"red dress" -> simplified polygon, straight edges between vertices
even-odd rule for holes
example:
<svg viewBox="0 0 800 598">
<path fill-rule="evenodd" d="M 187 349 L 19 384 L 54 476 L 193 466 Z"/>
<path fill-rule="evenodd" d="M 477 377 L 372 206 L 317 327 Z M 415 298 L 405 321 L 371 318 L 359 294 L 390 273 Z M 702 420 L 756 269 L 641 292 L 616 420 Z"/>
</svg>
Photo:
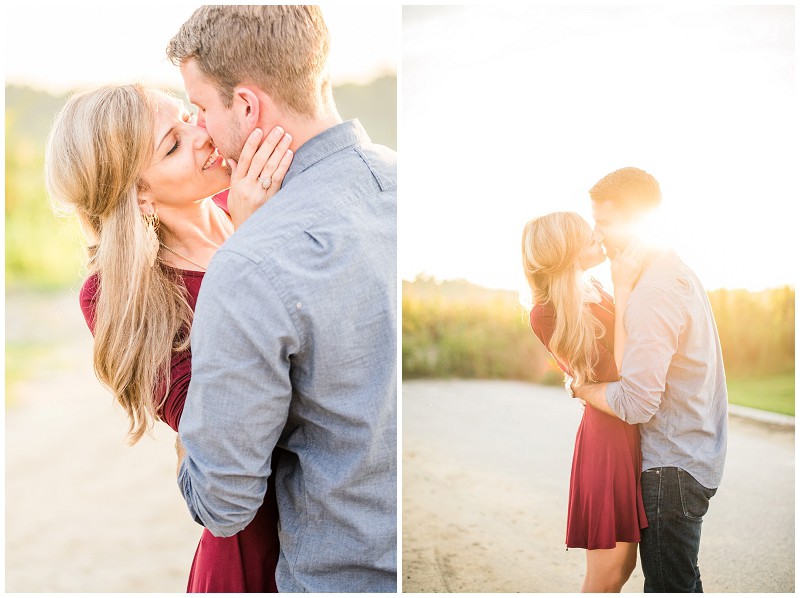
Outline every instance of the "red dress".
<svg viewBox="0 0 800 598">
<path fill-rule="evenodd" d="M 640 480 L 642 460 L 638 427 L 599 411 L 587 405 L 577 432 L 571 472 L 566 541 L 567 547 L 590 549 L 613 549 L 617 542 L 640 542 L 640 530 L 648 526 L 642 499 Z M 606 328 L 606 335 L 598 340 L 599 359 L 595 367 L 596 382 L 611 382 L 619 379 L 613 355 L 614 323 L 614 309 L 613 298 L 594 282 L 601 295 L 601 303 L 591 305 L 592 312 Z M 547 347 L 555 329 L 555 313 L 551 304 L 534 306 L 529 317 L 534 332 Z M 569 369 L 560 364 L 567 373 Z"/>
<path fill-rule="evenodd" d="M 204 529 L 193 560 L 187 587 L 187 593 L 221 593 L 276 592 L 275 571 L 279 555 L 278 514 L 274 483 L 274 476 L 270 476 L 265 500 L 251 523 L 236 535 L 226 538 L 215 537 L 208 530 Z M 171 363 L 171 383 L 167 398 L 159 417 L 177 432 L 191 377 L 191 351 L 173 355 Z M 95 273 L 86 280 L 80 292 L 81 307 L 90 330 L 94 331 L 95 299 L 98 288 L 98 277 Z M 203 277 L 203 272 L 178 270 L 188 291 L 189 306 L 194 310 Z M 164 395 L 164 387 L 156 390 L 156 397 L 160 400 Z M 273 457 L 273 472 L 278 457 L 277 450 Z"/>
</svg>

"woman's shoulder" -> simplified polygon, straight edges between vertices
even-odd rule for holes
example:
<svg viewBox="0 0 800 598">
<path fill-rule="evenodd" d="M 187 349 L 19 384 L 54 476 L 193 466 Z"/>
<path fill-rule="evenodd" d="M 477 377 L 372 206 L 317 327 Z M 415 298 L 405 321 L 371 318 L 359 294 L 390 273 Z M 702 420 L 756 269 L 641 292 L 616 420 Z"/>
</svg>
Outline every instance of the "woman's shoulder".
<svg viewBox="0 0 800 598">
<path fill-rule="evenodd" d="M 79 294 L 80 307 L 89 328 L 93 331 L 94 325 L 96 303 L 99 290 L 99 275 L 95 272 L 87 277 L 82 284 Z"/>
<path fill-rule="evenodd" d="M 590 278 L 590 283 L 603 297 L 611 299 L 613 302 L 613 296 L 610 294 L 599 280 L 593 277 Z"/>
<path fill-rule="evenodd" d="M 544 319 L 549 318 L 554 318 L 555 313 L 551 303 L 547 303 L 545 304 L 535 304 L 531 309 L 530 313 L 530 317 L 531 321 Z"/>
<path fill-rule="evenodd" d="M 229 190 L 227 189 L 218 193 L 212 197 L 212 201 L 227 214 L 230 215 L 228 204 L 228 196 Z"/>
<path fill-rule="evenodd" d="M 80 292 L 81 298 L 85 295 L 95 295 L 99 287 L 99 273 L 95 272 L 91 274 L 83 281 Z"/>
<path fill-rule="evenodd" d="M 599 295 L 599 300 L 592 304 L 592 311 L 611 309 L 613 313 L 614 307 L 614 297 L 604 287 L 600 281 L 592 277 L 590 280 L 591 284 Z"/>
<path fill-rule="evenodd" d="M 80 303 L 83 310 L 97 302 L 96 301 L 100 286 L 99 274 L 95 272 L 89 275 L 84 281 L 81 287 L 79 295 Z"/>
<path fill-rule="evenodd" d="M 91 328 L 94 320 L 94 313 L 96 308 L 97 300 L 101 291 L 101 282 L 99 272 L 94 272 L 85 279 L 81 287 L 79 294 L 80 305 L 85 317 Z M 179 280 L 188 292 L 190 304 L 193 310 L 203 278 L 203 272 L 186 271 L 175 269 Z"/>
<path fill-rule="evenodd" d="M 555 328 L 555 312 L 551 303 L 544 304 L 535 304 L 530 311 L 529 318 L 530 325 L 533 330 L 540 339 L 550 336 Z"/>
</svg>

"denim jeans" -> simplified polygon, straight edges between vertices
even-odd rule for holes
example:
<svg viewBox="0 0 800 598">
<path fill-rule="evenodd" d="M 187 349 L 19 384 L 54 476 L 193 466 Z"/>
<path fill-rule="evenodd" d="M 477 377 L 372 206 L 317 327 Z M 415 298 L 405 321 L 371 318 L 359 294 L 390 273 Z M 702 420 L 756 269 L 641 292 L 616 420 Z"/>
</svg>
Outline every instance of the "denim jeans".
<svg viewBox="0 0 800 598">
<path fill-rule="evenodd" d="M 659 467 L 643 471 L 641 478 L 643 499 L 649 526 L 642 530 L 640 547 L 641 563 L 645 578 L 644 592 L 702 592 L 703 588 L 697 563 L 703 517 L 708 509 L 710 498 L 716 493 L 716 489 L 709 489 L 703 486 L 684 470 L 676 467 Z"/>
</svg>

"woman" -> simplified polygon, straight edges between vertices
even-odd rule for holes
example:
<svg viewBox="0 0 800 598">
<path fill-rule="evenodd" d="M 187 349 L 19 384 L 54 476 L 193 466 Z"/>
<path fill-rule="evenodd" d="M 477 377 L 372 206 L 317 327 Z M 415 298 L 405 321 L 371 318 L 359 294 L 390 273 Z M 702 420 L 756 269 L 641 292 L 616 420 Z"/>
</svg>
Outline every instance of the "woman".
<svg viewBox="0 0 800 598">
<path fill-rule="evenodd" d="M 583 272 L 605 261 L 605 256 L 588 223 L 575 213 L 557 212 L 530 221 L 525 226 L 522 239 L 522 256 L 525 273 L 533 294 L 530 322 L 534 332 L 554 357 L 561 368 L 576 385 L 617 380 L 624 346 L 623 316 L 627 297 L 638 276 L 638 248 L 632 248 L 611 265 L 616 302 L 595 279 L 586 282 Z M 566 541 L 567 547 L 587 549 L 587 569 L 582 592 L 619 592 L 635 568 L 640 529 L 647 526 L 640 488 L 641 454 L 638 428 L 587 406 L 577 432 L 571 474 Z"/>
<path fill-rule="evenodd" d="M 165 422 L 177 432 L 191 374 L 189 335 L 193 311 L 204 273 L 215 251 L 242 222 L 279 189 L 292 157 L 288 149 L 290 137 L 277 127 L 256 152 L 261 131 L 253 133 L 242 151 L 240 163 L 228 166 L 216 151 L 206 130 L 194 125 L 181 102 L 161 92 L 138 85 L 108 86 L 72 97 L 56 119 L 47 144 L 46 181 L 51 197 L 76 212 L 88 243 L 89 275 L 80 292 L 81 306 L 94 338 L 94 368 L 99 379 L 113 394 L 129 416 L 129 443 L 136 443 L 157 419 Z M 204 529 L 193 563 L 188 584 L 188 592 L 276 592 L 274 573 L 278 555 L 277 510 L 272 479 L 269 492 L 255 519 L 241 532 L 232 538 L 216 538 Z M 230 187 L 226 202 L 225 194 L 211 197 Z"/>
</svg>

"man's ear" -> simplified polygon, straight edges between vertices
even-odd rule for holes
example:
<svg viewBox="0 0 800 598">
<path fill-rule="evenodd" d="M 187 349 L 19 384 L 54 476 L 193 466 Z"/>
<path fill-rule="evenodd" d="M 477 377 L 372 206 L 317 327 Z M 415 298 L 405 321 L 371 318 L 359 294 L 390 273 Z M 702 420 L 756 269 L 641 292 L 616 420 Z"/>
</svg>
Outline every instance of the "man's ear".
<svg viewBox="0 0 800 598">
<path fill-rule="evenodd" d="M 233 91 L 235 107 L 239 113 L 239 115 L 243 120 L 247 130 L 253 130 L 258 125 L 261 114 L 264 107 L 261 99 L 253 88 L 245 86 L 235 87 Z"/>
</svg>

